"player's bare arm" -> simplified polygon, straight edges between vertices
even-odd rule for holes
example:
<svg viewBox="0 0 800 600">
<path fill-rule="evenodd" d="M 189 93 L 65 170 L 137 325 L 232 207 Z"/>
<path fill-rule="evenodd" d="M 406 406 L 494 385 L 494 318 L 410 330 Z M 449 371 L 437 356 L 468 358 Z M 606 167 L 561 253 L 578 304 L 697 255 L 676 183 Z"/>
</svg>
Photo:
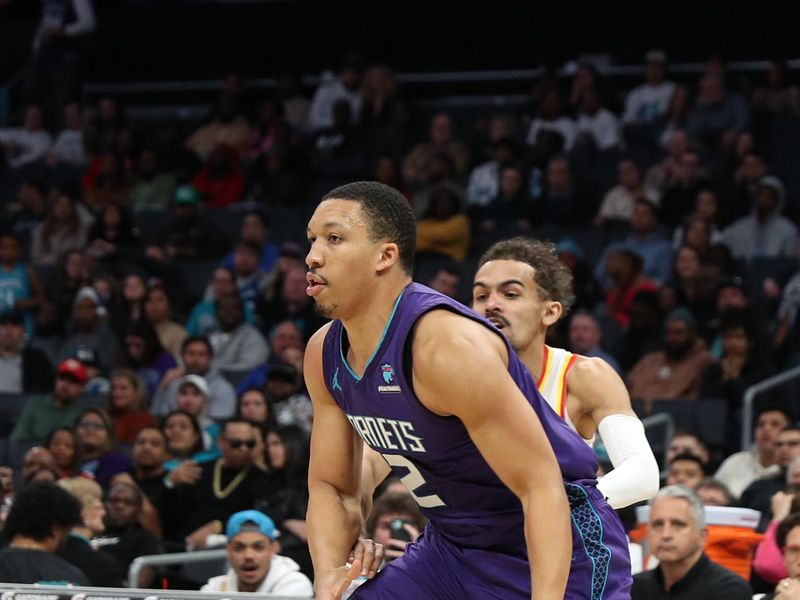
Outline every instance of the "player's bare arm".
<svg viewBox="0 0 800 600">
<path fill-rule="evenodd" d="M 536 414 L 507 371 L 508 354 L 502 339 L 480 324 L 443 310 L 436 310 L 422 317 L 416 326 L 413 350 L 413 381 L 418 398 L 430 411 L 443 416 L 456 416 L 463 422 L 478 450 L 500 479 L 521 501 L 525 518 L 525 534 L 531 567 L 532 593 L 534 598 L 561 598 L 566 587 L 572 550 L 569 508 L 558 463 Z"/>
<path fill-rule="evenodd" d="M 378 452 L 377 452 L 364 443 L 363 448 L 362 473 L 361 480 L 361 505 L 363 517 L 365 521 L 369 517 L 372 507 L 373 496 L 378 486 L 388 477 L 391 472 L 391 468 Z"/>
<path fill-rule="evenodd" d="M 599 430 L 614 469 L 599 480 L 598 486 L 613 508 L 621 508 L 652 497 L 657 492 L 659 485 L 658 465 L 646 438 L 642 424 L 631 408 L 629 393 L 624 383 L 616 372 L 606 362 L 599 358 L 580 357 L 568 374 L 568 386 L 570 398 L 574 398 L 579 407 L 579 417 L 573 421 L 579 434 L 588 440 Z"/>
<path fill-rule="evenodd" d="M 315 416 L 311 439 L 311 454 L 309 470 L 309 501 L 307 518 L 309 546 L 315 571 L 315 590 L 318 598 L 336 598 L 359 573 L 362 565 L 354 563 L 353 569 L 344 569 L 349 554 L 361 532 L 360 485 L 362 444 L 346 417 L 326 388 L 322 364 L 322 345 L 329 326 L 324 326 L 310 340 L 305 354 L 304 373 L 307 387 L 312 399 Z"/>
</svg>

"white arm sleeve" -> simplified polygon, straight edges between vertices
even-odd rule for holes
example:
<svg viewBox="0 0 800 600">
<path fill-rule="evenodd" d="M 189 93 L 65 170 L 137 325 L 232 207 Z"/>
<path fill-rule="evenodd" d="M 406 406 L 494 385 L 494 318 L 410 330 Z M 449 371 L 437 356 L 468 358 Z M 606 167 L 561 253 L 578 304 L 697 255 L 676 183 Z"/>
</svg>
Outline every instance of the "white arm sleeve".
<svg viewBox="0 0 800 600">
<path fill-rule="evenodd" d="M 637 417 L 620 414 L 614 414 L 603 418 L 597 427 L 613 467 L 611 471 L 600 479 L 597 487 L 608 500 L 611 507 L 615 509 L 625 507 L 637 502 L 650 499 L 658 491 L 660 478 L 658 466 L 645 434 L 643 425 Z"/>
</svg>

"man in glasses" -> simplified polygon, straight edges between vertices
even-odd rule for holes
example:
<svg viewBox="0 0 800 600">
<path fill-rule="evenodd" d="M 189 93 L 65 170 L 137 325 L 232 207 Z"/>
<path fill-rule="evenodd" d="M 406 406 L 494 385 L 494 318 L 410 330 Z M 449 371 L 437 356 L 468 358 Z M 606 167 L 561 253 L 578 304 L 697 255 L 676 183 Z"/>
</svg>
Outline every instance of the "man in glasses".
<svg viewBox="0 0 800 600">
<path fill-rule="evenodd" d="M 70 427 L 82 410 L 88 407 L 88 403 L 82 396 L 88 376 L 86 367 L 76 359 L 66 359 L 57 366 L 54 390 L 52 395 L 32 396 L 26 403 L 11 436 L 12 442 L 42 442 L 51 431 L 61 426 Z"/>
<path fill-rule="evenodd" d="M 254 508 L 258 498 L 266 497 L 267 475 L 254 464 L 254 449 L 257 445 L 255 430 L 249 421 L 235 418 L 226 422 L 221 429 L 217 442 L 222 455 L 218 460 L 201 464 L 202 474 L 195 485 L 178 485 L 170 493 L 173 499 L 169 504 L 174 513 L 171 517 L 180 520 L 179 536 L 185 536 L 186 547 L 196 549 L 205 547 L 208 535 L 223 533 L 223 524 L 231 515 L 239 511 Z"/>
</svg>

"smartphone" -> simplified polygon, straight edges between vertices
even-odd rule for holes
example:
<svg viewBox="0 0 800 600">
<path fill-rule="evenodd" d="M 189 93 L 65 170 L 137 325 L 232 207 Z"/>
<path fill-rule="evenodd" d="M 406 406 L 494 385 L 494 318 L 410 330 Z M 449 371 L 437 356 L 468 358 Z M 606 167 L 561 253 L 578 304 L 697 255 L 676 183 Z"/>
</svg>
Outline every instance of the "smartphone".
<svg viewBox="0 0 800 600">
<path fill-rule="evenodd" d="M 413 525 L 413 522 L 407 519 L 396 518 L 396 519 L 391 520 L 389 525 L 391 538 L 402 541 L 412 541 L 410 533 L 405 529 L 404 525 L 407 524 Z"/>
</svg>

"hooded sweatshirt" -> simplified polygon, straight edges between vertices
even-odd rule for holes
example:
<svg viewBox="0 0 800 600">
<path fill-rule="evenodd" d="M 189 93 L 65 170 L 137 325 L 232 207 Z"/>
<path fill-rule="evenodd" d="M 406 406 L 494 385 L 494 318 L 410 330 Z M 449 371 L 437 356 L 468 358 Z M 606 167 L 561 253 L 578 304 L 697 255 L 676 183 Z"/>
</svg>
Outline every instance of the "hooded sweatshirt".
<svg viewBox="0 0 800 600">
<path fill-rule="evenodd" d="M 759 221 L 755 207 L 750 215 L 737 220 L 723 231 L 724 242 L 736 259 L 744 259 L 748 260 L 759 257 L 770 257 L 791 256 L 795 255 L 798 233 L 796 226 L 781 214 L 785 201 L 785 191 L 779 181 L 775 177 L 768 176 L 763 179 L 771 178 L 776 180 L 770 186 L 777 192 L 778 201 L 775 207 L 766 217 L 763 222 Z"/>
<path fill-rule="evenodd" d="M 290 558 L 278 555 L 273 555 L 267 576 L 255 592 L 312 597 L 313 593 L 313 587 L 311 581 L 301 572 L 297 563 Z M 230 568 L 227 574 L 211 578 L 206 585 L 201 588 L 201 592 L 224 592 L 229 591 L 238 592 L 238 579 L 234 570 Z"/>
</svg>

